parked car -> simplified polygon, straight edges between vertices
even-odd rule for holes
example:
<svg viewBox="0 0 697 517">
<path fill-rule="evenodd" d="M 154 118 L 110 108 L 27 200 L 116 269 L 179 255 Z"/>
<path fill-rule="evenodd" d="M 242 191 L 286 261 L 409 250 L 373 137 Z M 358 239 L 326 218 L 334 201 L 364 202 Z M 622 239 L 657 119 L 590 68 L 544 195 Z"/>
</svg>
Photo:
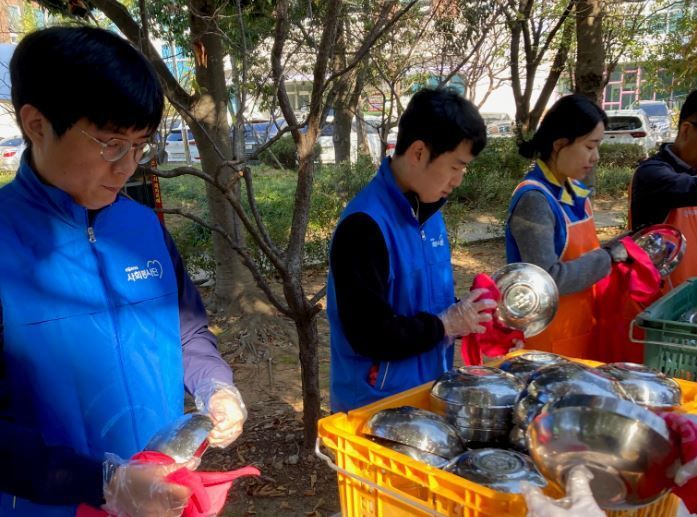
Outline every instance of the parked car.
<svg viewBox="0 0 697 517">
<path fill-rule="evenodd" d="M 653 130 L 659 143 L 673 141 L 675 136 L 673 129 L 673 124 L 671 114 L 667 104 L 663 101 L 654 101 L 642 100 L 637 103 L 636 107 L 644 111 L 649 119 L 651 129 Z"/>
<path fill-rule="evenodd" d="M 608 123 L 604 135 L 605 143 L 622 143 L 633 144 L 641 146 L 647 154 L 651 153 L 656 149 L 657 141 L 651 128 L 648 118 L 643 110 L 610 110 L 606 112 L 608 117 Z"/>
<path fill-rule="evenodd" d="M 330 164 L 335 163 L 334 136 L 335 127 L 333 119 L 322 126 L 318 142 L 321 148 L 320 159 L 321 163 Z M 381 143 L 377 128 L 373 124 L 362 121 L 363 130 L 366 136 L 370 154 L 374 163 L 378 164 L 381 154 Z M 355 161 L 357 157 L 358 141 L 357 128 L 358 130 L 358 121 L 355 117 L 352 123 L 350 137 L 350 146 L 351 160 Z"/>
<path fill-rule="evenodd" d="M 186 157 L 183 139 L 183 131 L 180 129 L 175 129 L 168 134 L 165 141 L 165 152 L 167 156 L 166 162 L 187 162 Z M 188 138 L 188 143 L 191 161 L 194 163 L 200 163 L 200 157 L 198 149 L 192 133 L 190 129 L 187 130 Z"/>
<path fill-rule="evenodd" d="M 278 120 L 276 121 L 258 121 L 245 123 L 244 132 L 244 154 L 247 159 L 253 155 L 258 147 L 264 144 L 267 140 L 275 135 L 285 125 L 285 121 Z M 181 129 L 175 129 L 168 134 L 165 145 L 166 161 L 171 162 L 186 162 L 185 152 Z M 200 157 L 198 149 L 190 128 L 188 131 L 188 141 L 191 158 L 193 163 L 200 163 Z M 230 138 L 232 139 L 234 127 L 230 128 Z"/>
<path fill-rule="evenodd" d="M 26 148 L 26 145 L 23 137 L 19 136 L 15 136 L 0 140 L 0 169 L 13 171 L 18 168 L 22 154 Z"/>
<path fill-rule="evenodd" d="M 256 152 L 258 148 L 264 144 L 270 139 L 274 137 L 281 129 L 287 125 L 284 119 L 275 119 L 277 120 L 254 121 L 246 123 L 244 131 L 245 138 L 244 142 L 245 146 L 244 154 L 247 159 L 251 158 Z"/>
<path fill-rule="evenodd" d="M 495 137 L 512 136 L 512 128 L 513 122 L 510 116 L 506 113 L 480 113 L 485 123 L 487 130 L 487 136 Z"/>
</svg>

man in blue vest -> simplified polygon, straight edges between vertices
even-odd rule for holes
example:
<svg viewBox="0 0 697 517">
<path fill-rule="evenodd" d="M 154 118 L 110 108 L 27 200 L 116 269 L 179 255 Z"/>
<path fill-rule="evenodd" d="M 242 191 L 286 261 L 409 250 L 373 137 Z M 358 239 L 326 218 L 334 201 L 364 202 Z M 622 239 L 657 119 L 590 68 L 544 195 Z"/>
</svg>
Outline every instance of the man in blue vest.
<svg viewBox="0 0 697 517">
<path fill-rule="evenodd" d="M 168 469 L 160 466 L 142 466 L 128 461 L 158 431 L 182 415 L 185 389 L 194 395 L 201 410 L 209 412 L 216 426 L 208 437 L 212 445 L 225 447 L 238 437 L 247 414 L 228 365 L 219 356 L 200 296 L 187 274 L 174 243 L 153 212 L 119 194 L 139 163 L 147 163 L 153 153 L 152 137 L 163 113 L 163 92 L 152 66 L 130 43 L 111 32 L 89 27 L 55 27 L 27 35 L 15 50 L 10 66 L 12 99 L 19 126 L 28 145 L 15 179 L 0 191 L 0 487 L 0 515 L 35 516 L 73 516 L 80 502 L 98 507 L 104 505 L 113 515 L 180 515 L 189 495 L 187 488 L 163 482 Z"/>
<path fill-rule="evenodd" d="M 451 91 L 426 89 L 415 94 L 401 117 L 394 157 L 385 159 L 374 178 L 349 204 L 343 213 L 332 240 L 327 302 L 331 341 L 330 398 L 332 411 L 348 411 L 431 380 L 452 367 L 454 338 L 485 330 L 482 324 L 492 317 L 484 311 L 496 305 L 492 300 L 478 300 L 484 290 L 474 290 L 458 302 L 455 297 L 450 248 L 441 209 L 451 191 L 460 184 L 467 165 L 486 145 L 486 127 L 473 104 Z"/>
</svg>

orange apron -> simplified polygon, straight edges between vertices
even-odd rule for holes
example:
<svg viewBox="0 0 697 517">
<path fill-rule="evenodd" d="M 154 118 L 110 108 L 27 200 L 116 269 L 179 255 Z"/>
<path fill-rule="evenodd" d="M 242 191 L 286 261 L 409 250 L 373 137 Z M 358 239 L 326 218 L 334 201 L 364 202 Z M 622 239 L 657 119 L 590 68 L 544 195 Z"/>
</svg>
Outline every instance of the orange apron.
<svg viewBox="0 0 697 517">
<path fill-rule="evenodd" d="M 687 244 L 683 258 L 676 268 L 666 280 L 665 278 L 664 293 L 668 292 L 681 284 L 689 278 L 697 276 L 697 206 L 687 207 L 676 208 L 670 211 L 664 222 L 678 228 L 683 234 L 686 240 Z"/>
<path fill-rule="evenodd" d="M 669 277 L 664 279 L 663 294 L 666 294 L 689 278 L 697 276 L 697 206 L 683 207 L 672 209 L 666 218 L 663 222 L 674 226 L 680 230 L 686 239 L 687 244 L 684 256 L 679 264 Z M 632 227 L 631 198 L 633 187 L 633 177 L 628 192 L 629 211 L 628 218 L 629 229 Z"/>
<path fill-rule="evenodd" d="M 595 322 L 594 313 L 594 290 L 592 285 L 586 290 L 572 294 L 561 296 L 557 313 L 550 325 L 541 333 L 530 338 L 526 338 L 525 348 L 546 351 L 577 358 L 589 358 L 592 354 Z M 572 223 L 564 211 L 567 235 L 565 247 L 560 257 L 561 262 L 571 261 L 578 258 L 587 253 L 600 247 L 596 232 L 590 200 L 586 199 L 585 211 L 588 218 Z M 533 180 L 527 180 L 520 183 L 516 190 L 524 185 L 533 184 L 549 192 L 543 184 Z"/>
</svg>

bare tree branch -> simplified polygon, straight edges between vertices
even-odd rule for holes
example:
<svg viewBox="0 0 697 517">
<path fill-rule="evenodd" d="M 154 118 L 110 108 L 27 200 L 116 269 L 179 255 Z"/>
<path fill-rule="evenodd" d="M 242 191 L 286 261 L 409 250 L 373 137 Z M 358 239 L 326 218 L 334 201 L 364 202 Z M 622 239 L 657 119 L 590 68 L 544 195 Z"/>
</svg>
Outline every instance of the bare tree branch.
<svg viewBox="0 0 697 517">
<path fill-rule="evenodd" d="M 285 305 L 281 301 L 273 292 L 257 267 L 254 261 L 245 250 L 236 245 L 234 238 L 217 225 L 213 225 L 201 218 L 195 215 L 180 209 L 175 209 L 163 208 L 158 211 L 165 214 L 178 215 L 193 221 L 197 224 L 221 235 L 235 252 L 239 255 L 243 262 L 249 269 L 254 279 L 256 284 L 265 294 L 272 305 L 285 315 L 292 318 L 292 311 Z"/>
</svg>

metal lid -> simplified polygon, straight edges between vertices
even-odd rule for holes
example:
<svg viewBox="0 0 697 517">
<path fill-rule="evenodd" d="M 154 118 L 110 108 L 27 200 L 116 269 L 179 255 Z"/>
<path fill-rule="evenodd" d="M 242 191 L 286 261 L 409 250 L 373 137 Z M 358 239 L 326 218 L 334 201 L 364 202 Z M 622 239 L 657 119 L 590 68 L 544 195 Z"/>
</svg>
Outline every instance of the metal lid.
<svg viewBox="0 0 697 517">
<path fill-rule="evenodd" d="M 431 396 L 440 399 L 453 406 L 473 406 L 490 408 L 507 407 L 512 407 L 518 394 L 523 388 L 523 384 L 514 376 L 497 368 L 485 366 L 465 366 L 443 373 L 434 383 L 431 390 Z"/>
<path fill-rule="evenodd" d="M 633 234 L 632 238 L 648 255 L 662 277 L 668 276 L 679 264 L 685 253 L 687 245 L 686 239 L 680 230 L 672 225 L 664 224 L 658 224 L 646 227 Z"/>
<path fill-rule="evenodd" d="M 613 395 L 620 398 L 628 398 L 627 394 L 616 379 L 604 371 L 588 367 L 578 363 L 568 362 L 541 367 L 531 374 L 527 388 L 528 393 L 543 403 L 549 402 L 553 398 L 562 394 L 577 393 L 604 395 Z"/>
<path fill-rule="evenodd" d="M 681 401 L 681 388 L 677 382 L 656 369 L 641 364 L 625 362 L 618 362 L 600 366 L 596 369 L 606 372 L 618 380 L 628 395 L 635 403 L 655 409 L 668 409 L 679 405 Z"/>
<path fill-rule="evenodd" d="M 509 373 L 526 382 L 532 372 L 541 367 L 552 364 L 556 364 L 569 362 L 567 359 L 554 353 L 532 350 L 507 359 L 499 365 L 500 369 Z"/>
<path fill-rule="evenodd" d="M 189 413 L 181 416 L 159 431 L 149 440 L 144 449 L 146 451 L 162 452 L 172 458 L 178 463 L 184 463 L 195 457 L 200 457 L 208 446 L 208 436 L 214 425 L 210 417 L 201 413 Z"/>
<path fill-rule="evenodd" d="M 423 451 L 449 459 L 456 456 L 464 451 L 464 447 L 455 428 L 442 417 L 436 414 L 426 410 L 409 406 L 385 409 L 374 414 L 367 420 L 362 429 L 364 435 L 371 436 L 410 446 Z"/>
<path fill-rule="evenodd" d="M 540 487 L 545 487 L 547 483 L 528 456 L 515 451 L 493 448 L 485 448 L 468 451 L 452 462 L 447 468 L 447 470 L 469 480 L 502 492 L 513 493 L 520 493 L 520 482 L 524 480 Z"/>
<path fill-rule="evenodd" d="M 558 308 L 559 294 L 556 284 L 550 275 L 544 270 L 536 265 L 521 262 L 509 264 L 493 273 L 490 277 L 496 282 L 501 294 L 501 299 L 495 312 L 495 316 L 506 326 L 523 331 L 525 337 L 535 336 L 544 330 L 552 320 Z"/>
</svg>

